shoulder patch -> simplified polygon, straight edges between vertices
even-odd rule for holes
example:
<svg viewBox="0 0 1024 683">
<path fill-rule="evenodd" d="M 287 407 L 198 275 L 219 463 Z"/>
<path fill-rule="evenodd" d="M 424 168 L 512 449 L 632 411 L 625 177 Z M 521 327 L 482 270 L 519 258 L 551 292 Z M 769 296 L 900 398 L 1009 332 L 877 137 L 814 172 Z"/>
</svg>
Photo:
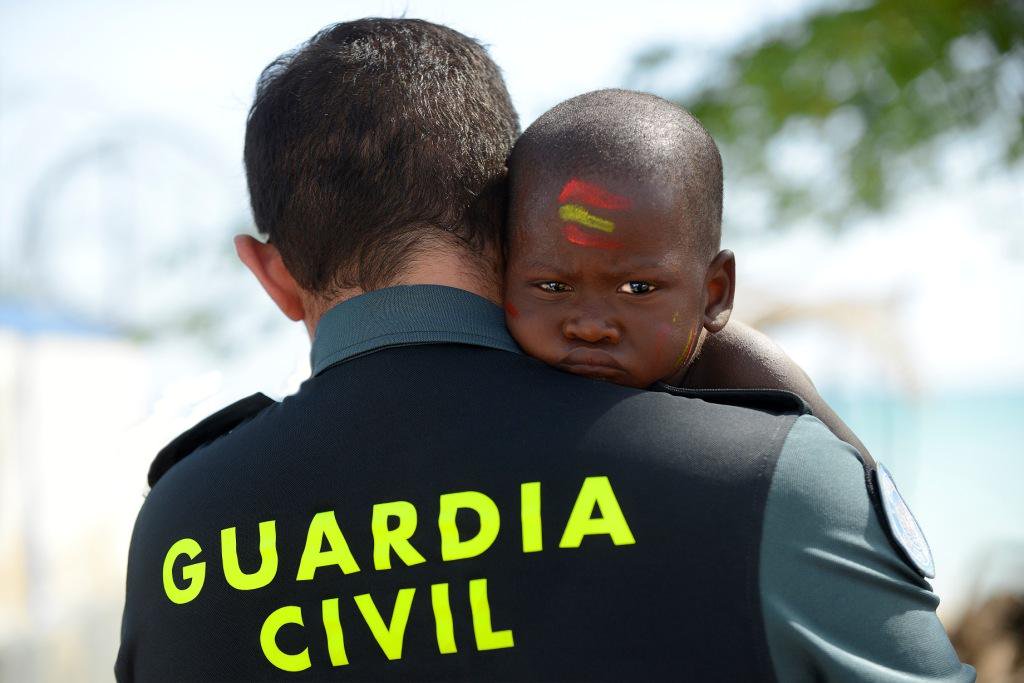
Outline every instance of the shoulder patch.
<svg viewBox="0 0 1024 683">
<path fill-rule="evenodd" d="M 916 572 L 926 578 L 934 578 L 935 572 L 934 561 L 930 547 L 919 524 L 898 490 L 891 474 L 881 463 L 877 463 L 875 471 L 877 490 L 883 512 L 884 524 L 894 544 L 904 558 Z"/>
<path fill-rule="evenodd" d="M 212 414 L 178 436 L 158 452 L 150 467 L 147 478 L 149 486 L 153 487 L 158 480 L 177 463 L 202 446 L 225 434 L 276 402 L 262 393 L 255 393 L 228 406 Z"/>
</svg>

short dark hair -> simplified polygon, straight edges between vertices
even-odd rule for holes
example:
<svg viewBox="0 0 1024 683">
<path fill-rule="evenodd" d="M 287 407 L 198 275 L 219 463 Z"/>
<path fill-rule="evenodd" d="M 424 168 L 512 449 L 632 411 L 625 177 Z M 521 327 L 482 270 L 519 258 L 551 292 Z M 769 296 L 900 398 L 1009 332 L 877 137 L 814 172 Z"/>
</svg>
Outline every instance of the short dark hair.
<svg viewBox="0 0 1024 683">
<path fill-rule="evenodd" d="M 524 180 L 537 171 L 574 173 L 583 170 L 618 173 L 642 179 L 655 176 L 669 180 L 682 190 L 682 201 L 692 235 L 693 244 L 711 257 L 717 254 L 720 244 L 723 197 L 723 177 L 721 156 L 713 139 L 696 117 L 682 107 L 652 94 L 620 89 L 604 89 L 583 94 L 560 103 L 539 117 L 516 142 L 509 162 L 513 202 L 518 197 Z"/>
<path fill-rule="evenodd" d="M 420 20 L 370 18 L 328 26 L 296 49 L 277 58 L 262 72 L 247 122 L 244 159 L 255 225 L 278 248 L 289 271 L 304 289 L 325 297 L 342 288 L 376 289 L 388 285 L 434 237 L 457 239 L 472 255 L 499 244 L 505 208 L 505 162 L 520 125 L 499 70 L 479 43 L 450 28 Z"/>
</svg>

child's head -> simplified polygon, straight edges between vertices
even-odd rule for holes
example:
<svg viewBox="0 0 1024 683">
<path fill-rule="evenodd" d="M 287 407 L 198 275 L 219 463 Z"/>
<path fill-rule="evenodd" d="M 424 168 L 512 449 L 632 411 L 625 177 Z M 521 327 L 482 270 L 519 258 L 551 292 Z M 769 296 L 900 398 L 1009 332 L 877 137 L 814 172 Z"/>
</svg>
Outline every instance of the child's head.
<svg viewBox="0 0 1024 683">
<path fill-rule="evenodd" d="M 722 202 L 722 167 L 716 144 L 700 123 L 685 110 L 654 95 L 618 90 L 604 90 L 581 95 L 554 107 L 534 123 L 517 142 L 510 161 L 511 191 L 505 293 L 507 324 L 524 351 L 561 369 L 630 386 L 645 387 L 658 380 L 678 381 L 707 334 L 717 332 L 727 323 L 733 303 L 734 255 L 719 249 Z"/>
</svg>

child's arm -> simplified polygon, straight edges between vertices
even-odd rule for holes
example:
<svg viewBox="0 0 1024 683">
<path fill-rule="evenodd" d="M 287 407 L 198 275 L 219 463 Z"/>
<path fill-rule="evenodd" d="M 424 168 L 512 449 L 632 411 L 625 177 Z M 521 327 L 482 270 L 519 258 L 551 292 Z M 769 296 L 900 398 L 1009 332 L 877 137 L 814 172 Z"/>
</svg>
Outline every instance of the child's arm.
<svg viewBox="0 0 1024 683">
<path fill-rule="evenodd" d="M 716 334 L 707 336 L 700 352 L 683 378 L 682 386 L 690 389 L 724 388 L 754 389 L 759 388 L 787 390 L 797 394 L 809 404 L 815 417 L 822 421 L 837 437 L 853 446 L 865 455 L 869 452 L 852 431 L 822 398 L 807 375 L 780 347 L 764 334 L 734 319 Z"/>
</svg>

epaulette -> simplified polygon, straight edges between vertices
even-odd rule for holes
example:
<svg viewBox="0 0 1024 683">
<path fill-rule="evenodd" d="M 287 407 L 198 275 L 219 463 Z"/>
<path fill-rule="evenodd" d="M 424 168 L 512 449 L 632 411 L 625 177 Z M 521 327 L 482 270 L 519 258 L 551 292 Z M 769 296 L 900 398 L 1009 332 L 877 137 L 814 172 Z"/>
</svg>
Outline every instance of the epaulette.
<svg viewBox="0 0 1024 683">
<path fill-rule="evenodd" d="M 786 390 L 772 389 L 691 389 L 678 387 L 659 382 L 652 387 L 655 390 L 687 398 L 696 398 L 712 403 L 732 405 L 779 414 L 794 413 L 798 415 L 812 414 L 809 404 L 797 394 Z"/>
<path fill-rule="evenodd" d="M 150 467 L 148 474 L 148 481 L 150 488 L 177 463 L 202 446 L 229 432 L 237 426 L 253 417 L 276 401 L 262 393 L 256 393 L 229 405 L 205 418 L 190 429 L 179 435 L 158 452 Z"/>
</svg>

